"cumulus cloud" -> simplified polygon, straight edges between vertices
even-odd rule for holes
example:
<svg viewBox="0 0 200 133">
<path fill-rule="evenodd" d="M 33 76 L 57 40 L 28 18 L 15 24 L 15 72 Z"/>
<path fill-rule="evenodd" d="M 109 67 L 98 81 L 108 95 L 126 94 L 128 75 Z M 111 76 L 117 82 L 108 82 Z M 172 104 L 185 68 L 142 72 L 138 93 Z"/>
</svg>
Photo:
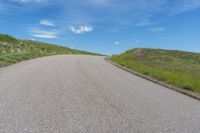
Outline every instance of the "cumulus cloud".
<svg viewBox="0 0 200 133">
<path fill-rule="evenodd" d="M 41 20 L 40 23 L 41 25 L 50 26 L 55 26 L 55 24 L 54 23 L 50 21 L 45 19 L 46 20 Z"/>
<path fill-rule="evenodd" d="M 166 28 L 164 27 L 155 27 L 148 29 L 153 32 L 162 32 L 166 30 Z"/>
<path fill-rule="evenodd" d="M 77 28 L 73 26 L 69 26 L 70 31 L 77 34 L 80 34 L 88 32 L 92 32 L 93 31 L 93 27 L 91 26 L 90 26 L 84 25 L 86 26 L 81 26 Z"/>
<path fill-rule="evenodd" d="M 119 30 L 123 28 L 142 27 L 147 26 L 145 27 L 155 26 L 159 23 L 161 19 L 166 20 L 162 18 L 168 17 L 182 13 L 191 11 L 200 8 L 200 0 L 140 0 L 75 0 L 71 1 L 67 0 L 57 0 L 55 3 L 55 0 L 7 0 L 10 1 L 16 1 L 22 3 L 28 3 L 23 5 L 30 5 L 28 6 L 22 6 L 12 2 L 7 3 L 12 4 L 13 11 L 12 9 L 9 13 L 14 13 L 19 11 L 28 12 L 34 10 L 43 11 L 43 6 L 50 6 L 47 10 L 52 9 L 51 6 L 57 10 L 51 10 L 46 12 L 47 16 L 52 16 L 56 13 L 56 19 L 58 19 L 57 24 L 60 27 L 66 27 L 66 25 L 70 25 L 69 30 L 74 33 L 79 34 L 93 31 L 93 27 L 89 26 L 84 26 L 76 27 L 72 25 L 92 24 L 102 29 L 108 29 L 117 26 Z M 40 24 L 49 26 L 53 26 L 54 24 L 47 20 L 41 20 Z M 159 28 L 155 28 L 149 29 L 153 32 L 161 32 L 166 29 L 162 27 L 157 27 Z M 104 7 L 99 7 L 102 5 L 107 5 Z M 17 9 L 13 8 L 13 7 L 18 7 Z M 53 12 L 58 10 L 59 12 Z M 55 19 L 54 17 L 49 19 Z M 31 4 L 36 3 L 38 4 Z M 1 11 L 1 4 L 0 9 Z"/>
<path fill-rule="evenodd" d="M 33 29 L 32 28 L 31 33 L 33 37 L 43 38 L 50 39 L 57 38 L 58 32 L 56 30 L 50 31 L 43 30 L 39 29 Z"/>
</svg>

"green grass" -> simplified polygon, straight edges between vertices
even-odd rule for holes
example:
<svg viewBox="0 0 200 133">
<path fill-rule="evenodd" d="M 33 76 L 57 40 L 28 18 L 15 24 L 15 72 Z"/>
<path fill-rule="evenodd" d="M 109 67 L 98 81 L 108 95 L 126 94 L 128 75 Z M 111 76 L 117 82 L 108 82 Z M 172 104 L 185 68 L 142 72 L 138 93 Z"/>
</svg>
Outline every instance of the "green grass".
<svg viewBox="0 0 200 133">
<path fill-rule="evenodd" d="M 115 55 L 109 58 L 111 60 L 121 65 L 134 70 L 145 75 L 147 75 L 159 80 L 163 81 L 169 84 L 172 84 L 178 87 L 196 92 L 200 93 L 200 55 L 199 53 L 195 53 L 182 51 L 171 50 L 153 49 L 132 49 L 120 55 Z"/>
<path fill-rule="evenodd" d="M 45 56 L 55 55 L 64 54 L 81 54 L 100 55 L 98 54 L 92 53 L 90 52 L 77 50 L 71 49 L 67 47 L 60 46 L 46 43 L 35 41 L 27 40 L 23 40 L 17 39 L 11 36 L 3 34 L 0 34 L 0 67 L 15 63 L 21 61 L 35 58 Z"/>
</svg>

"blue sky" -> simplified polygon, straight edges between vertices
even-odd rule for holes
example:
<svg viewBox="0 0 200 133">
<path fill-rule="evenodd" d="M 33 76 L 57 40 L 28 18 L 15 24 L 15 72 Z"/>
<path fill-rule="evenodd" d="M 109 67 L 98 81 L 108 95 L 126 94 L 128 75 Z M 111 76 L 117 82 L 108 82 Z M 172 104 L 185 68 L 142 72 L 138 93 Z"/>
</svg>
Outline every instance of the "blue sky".
<svg viewBox="0 0 200 133">
<path fill-rule="evenodd" d="M 63 45 L 78 49 L 92 51 L 110 55 L 120 53 L 128 49 L 137 47 L 148 48 L 158 48 L 182 50 L 200 52 L 200 0 L 0 0 L 0 33 L 4 33 L 12 35 L 19 38 L 30 39 Z"/>
</svg>

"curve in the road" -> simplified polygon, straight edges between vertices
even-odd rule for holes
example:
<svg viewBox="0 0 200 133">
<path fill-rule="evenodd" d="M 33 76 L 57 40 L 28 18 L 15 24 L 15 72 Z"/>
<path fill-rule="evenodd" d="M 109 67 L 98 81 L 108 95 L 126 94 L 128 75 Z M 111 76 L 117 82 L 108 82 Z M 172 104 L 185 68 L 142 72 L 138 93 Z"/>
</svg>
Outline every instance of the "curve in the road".
<svg viewBox="0 0 200 133">
<path fill-rule="evenodd" d="M 156 133 L 160 132 L 165 133 L 200 133 L 200 102 L 194 99 L 133 75 L 114 66 L 106 62 L 103 57 L 93 56 L 69 55 L 62 55 L 60 56 L 45 57 L 23 62 L 4 68 L 0 69 L 0 132 L 5 133 Z"/>
</svg>

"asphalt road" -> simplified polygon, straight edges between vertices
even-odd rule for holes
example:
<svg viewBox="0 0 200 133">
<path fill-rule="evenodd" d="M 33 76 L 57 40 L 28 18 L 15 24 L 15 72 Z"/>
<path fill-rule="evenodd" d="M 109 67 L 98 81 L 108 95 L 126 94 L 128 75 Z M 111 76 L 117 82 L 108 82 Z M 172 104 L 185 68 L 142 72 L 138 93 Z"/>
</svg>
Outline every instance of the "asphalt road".
<svg viewBox="0 0 200 133">
<path fill-rule="evenodd" d="M 23 62 L 7 67 L 0 69 L 0 133 L 200 133 L 200 101 L 194 99 L 141 78 L 133 75 L 114 66 L 106 62 L 103 57 L 66 55 L 59 56 L 45 57 Z"/>
</svg>

